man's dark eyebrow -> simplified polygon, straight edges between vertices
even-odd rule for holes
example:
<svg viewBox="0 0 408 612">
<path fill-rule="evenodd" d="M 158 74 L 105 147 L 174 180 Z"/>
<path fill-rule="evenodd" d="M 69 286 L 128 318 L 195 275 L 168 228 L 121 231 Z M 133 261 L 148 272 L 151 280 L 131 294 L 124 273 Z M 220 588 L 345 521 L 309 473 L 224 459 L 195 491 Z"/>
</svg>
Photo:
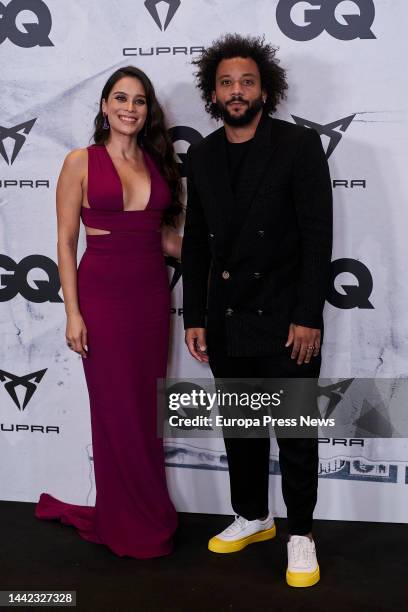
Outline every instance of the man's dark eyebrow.
<svg viewBox="0 0 408 612">
<path fill-rule="evenodd" d="M 125 92 L 121 91 L 116 91 L 112 93 L 114 94 L 113 95 L 117 94 L 118 93 L 126 95 L 129 95 Z M 147 97 L 143 94 L 136 94 L 136 96 L 145 98 Z"/>
<path fill-rule="evenodd" d="M 258 76 L 254 73 L 245 73 L 242 75 L 243 77 L 250 76 L 254 77 Z M 229 74 L 223 74 L 218 77 L 218 79 L 228 77 L 232 76 Z"/>
</svg>

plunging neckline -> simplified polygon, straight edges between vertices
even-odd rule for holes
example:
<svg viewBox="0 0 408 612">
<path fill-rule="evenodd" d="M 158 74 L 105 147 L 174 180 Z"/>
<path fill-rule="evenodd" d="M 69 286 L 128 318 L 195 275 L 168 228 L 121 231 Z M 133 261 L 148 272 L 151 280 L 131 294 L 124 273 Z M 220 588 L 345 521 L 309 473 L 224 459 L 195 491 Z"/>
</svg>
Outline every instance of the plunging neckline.
<svg viewBox="0 0 408 612">
<path fill-rule="evenodd" d="M 108 158 L 109 159 L 115 175 L 120 185 L 121 191 L 122 208 L 122 212 L 145 212 L 148 208 L 150 204 L 152 197 L 153 183 L 152 179 L 152 175 L 147 156 L 141 147 L 141 150 L 146 168 L 149 176 L 150 182 L 150 190 L 149 197 L 147 203 L 145 207 L 141 209 L 126 209 L 124 199 L 124 190 L 122 182 L 118 171 L 114 163 L 112 158 L 109 153 L 105 144 L 102 144 L 103 147 Z"/>
</svg>

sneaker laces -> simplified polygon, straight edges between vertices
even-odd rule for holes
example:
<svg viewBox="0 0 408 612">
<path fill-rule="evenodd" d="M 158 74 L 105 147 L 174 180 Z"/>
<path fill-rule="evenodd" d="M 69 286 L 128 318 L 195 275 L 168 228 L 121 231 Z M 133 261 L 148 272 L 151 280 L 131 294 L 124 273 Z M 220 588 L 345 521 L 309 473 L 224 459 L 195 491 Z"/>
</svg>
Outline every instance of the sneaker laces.
<svg viewBox="0 0 408 612">
<path fill-rule="evenodd" d="M 227 535 L 234 535 L 235 531 L 239 531 L 247 526 L 248 522 L 248 520 L 241 516 L 237 515 L 236 516 L 234 522 L 228 527 L 225 529 L 224 533 Z"/>
<path fill-rule="evenodd" d="M 293 561 L 294 565 L 299 566 L 309 566 L 311 562 L 312 542 L 306 540 L 302 538 L 292 538 L 290 542 L 293 556 Z"/>
</svg>

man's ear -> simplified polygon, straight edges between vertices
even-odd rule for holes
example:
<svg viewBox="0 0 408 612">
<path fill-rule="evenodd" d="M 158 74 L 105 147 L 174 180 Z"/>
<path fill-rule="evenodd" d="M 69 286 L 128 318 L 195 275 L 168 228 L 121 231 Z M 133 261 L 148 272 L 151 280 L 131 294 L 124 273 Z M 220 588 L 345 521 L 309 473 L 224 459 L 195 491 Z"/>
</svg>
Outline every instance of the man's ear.
<svg viewBox="0 0 408 612">
<path fill-rule="evenodd" d="M 213 104 L 215 104 L 217 100 L 216 98 L 216 94 L 214 90 L 211 95 L 211 97 Z"/>
<path fill-rule="evenodd" d="M 265 103 L 267 99 L 267 95 L 266 91 L 262 90 L 262 95 L 263 103 Z"/>
</svg>

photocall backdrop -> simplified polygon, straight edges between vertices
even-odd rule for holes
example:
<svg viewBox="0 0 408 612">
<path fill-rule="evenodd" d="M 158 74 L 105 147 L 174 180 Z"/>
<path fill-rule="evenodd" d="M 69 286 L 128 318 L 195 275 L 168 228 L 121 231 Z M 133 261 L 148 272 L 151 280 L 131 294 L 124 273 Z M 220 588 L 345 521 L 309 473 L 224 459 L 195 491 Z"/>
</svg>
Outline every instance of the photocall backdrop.
<svg viewBox="0 0 408 612">
<path fill-rule="evenodd" d="M 408 89 L 402 66 L 408 5 L 405 0 L 304 1 L 286 0 L 87 0 L 6 0 L 0 3 L 0 216 L 1 331 L 0 378 L 0 499 L 36 502 L 42 490 L 73 503 L 93 504 L 95 495 L 88 397 L 80 358 L 66 347 L 64 305 L 57 271 L 55 193 L 57 178 L 66 152 L 89 144 L 101 89 L 109 75 L 120 66 L 134 64 L 151 77 L 165 112 L 183 172 L 187 147 L 218 127 L 206 114 L 194 84 L 191 60 L 217 37 L 228 32 L 263 36 L 279 47 L 279 58 L 288 72 L 290 92 L 277 117 L 318 130 L 326 151 L 333 181 L 335 229 L 331 289 L 325 309 L 325 336 L 322 376 L 346 381 L 325 390 L 334 416 L 348 401 L 357 419 L 373 410 L 386 419 L 387 398 L 378 407 L 359 403 L 359 377 L 396 378 L 396 384 L 408 374 L 407 274 L 407 132 L 404 112 Z M 408 445 L 405 439 L 367 439 L 321 439 L 317 518 L 408 522 Z M 166 443 L 167 471 L 171 496 L 180 511 L 231 513 L 226 459 L 222 439 L 171 439 Z M 172 340 L 168 376 L 205 378 L 211 375 L 207 366 L 193 362 L 184 345 L 180 269 L 176 261 L 167 260 L 172 293 Z M 270 463 L 271 507 L 279 517 L 286 515 L 281 495 L 277 448 L 273 443 Z M 82 229 L 78 259 L 85 248 Z"/>
</svg>

